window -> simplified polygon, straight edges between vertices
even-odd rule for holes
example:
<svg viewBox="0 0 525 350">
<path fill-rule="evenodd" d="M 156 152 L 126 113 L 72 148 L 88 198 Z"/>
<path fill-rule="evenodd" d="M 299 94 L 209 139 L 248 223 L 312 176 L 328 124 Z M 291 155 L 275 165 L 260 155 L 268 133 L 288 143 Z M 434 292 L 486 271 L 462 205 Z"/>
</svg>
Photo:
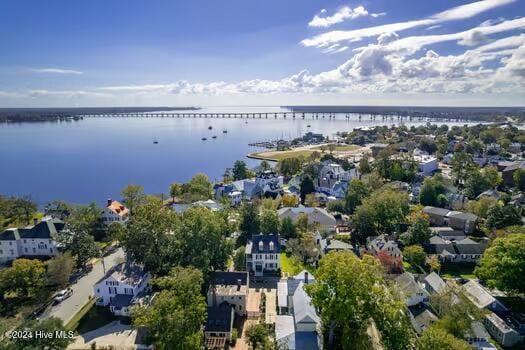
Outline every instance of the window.
<svg viewBox="0 0 525 350">
<path fill-rule="evenodd" d="M 261 240 L 258 245 L 259 246 L 259 250 L 261 250 L 262 252 L 263 248 L 263 243 Z"/>
<path fill-rule="evenodd" d="M 274 242 L 271 241 L 269 244 L 269 250 L 272 251 L 274 250 Z"/>
</svg>

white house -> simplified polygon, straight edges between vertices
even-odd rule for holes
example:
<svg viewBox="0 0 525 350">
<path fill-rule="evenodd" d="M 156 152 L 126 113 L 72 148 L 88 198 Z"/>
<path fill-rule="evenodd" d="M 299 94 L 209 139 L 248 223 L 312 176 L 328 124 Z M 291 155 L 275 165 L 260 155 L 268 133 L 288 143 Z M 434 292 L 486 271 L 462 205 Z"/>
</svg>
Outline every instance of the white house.
<svg viewBox="0 0 525 350">
<path fill-rule="evenodd" d="M 417 282 L 416 282 L 414 277 L 410 272 L 406 272 L 395 278 L 395 280 L 405 298 L 405 302 L 407 306 L 414 306 L 423 303 L 428 303 L 430 298 L 430 294 L 426 291 L 424 287 Z"/>
<path fill-rule="evenodd" d="M 280 252 L 279 235 L 254 235 L 248 242 L 245 249 L 246 270 L 254 273 L 256 278 L 260 278 L 263 277 L 264 272 L 280 270 Z"/>
<path fill-rule="evenodd" d="M 107 226 L 111 225 L 111 223 L 116 222 L 120 223 L 125 225 L 129 217 L 129 209 L 119 202 L 115 200 L 107 199 L 107 205 L 103 208 L 102 215 L 102 219 L 103 223 Z"/>
<path fill-rule="evenodd" d="M 151 277 L 149 273 L 145 273 L 140 266 L 125 262 L 115 266 L 107 272 L 105 276 L 94 285 L 94 292 L 96 300 L 96 304 L 102 306 L 109 306 L 112 313 L 119 316 L 129 316 L 130 307 L 141 297 L 146 295 L 150 288 L 150 281 Z"/>
<path fill-rule="evenodd" d="M 415 157 L 414 155 L 414 160 L 418 163 L 418 167 L 419 171 L 425 175 L 429 175 L 438 170 L 438 163 L 437 158 L 427 155 L 416 155 Z"/>
<path fill-rule="evenodd" d="M 54 236 L 64 228 L 64 223 L 60 220 L 46 217 L 40 222 L 35 221 L 34 225 L 29 226 L 22 228 L 16 228 L 8 229 L 0 234 L 0 263 L 5 263 L 21 257 L 49 257 L 58 254 L 58 246 Z"/>
</svg>

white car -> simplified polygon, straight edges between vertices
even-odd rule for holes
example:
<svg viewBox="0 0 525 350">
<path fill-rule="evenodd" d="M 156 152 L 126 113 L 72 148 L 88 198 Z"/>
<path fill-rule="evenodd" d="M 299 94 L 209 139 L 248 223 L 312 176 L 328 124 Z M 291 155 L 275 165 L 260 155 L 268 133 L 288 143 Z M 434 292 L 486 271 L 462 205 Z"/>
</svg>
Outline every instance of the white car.
<svg viewBox="0 0 525 350">
<path fill-rule="evenodd" d="M 58 292 L 55 296 L 54 301 L 57 303 L 59 303 L 68 298 L 73 294 L 73 292 L 71 288 L 67 288 Z"/>
</svg>

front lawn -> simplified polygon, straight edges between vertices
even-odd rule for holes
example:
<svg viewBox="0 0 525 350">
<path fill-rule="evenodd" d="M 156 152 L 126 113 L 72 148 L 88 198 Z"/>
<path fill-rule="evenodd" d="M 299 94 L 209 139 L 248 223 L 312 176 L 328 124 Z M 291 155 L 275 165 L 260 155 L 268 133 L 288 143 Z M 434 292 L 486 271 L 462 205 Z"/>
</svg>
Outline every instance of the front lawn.
<svg viewBox="0 0 525 350">
<path fill-rule="evenodd" d="M 441 274 L 446 278 L 454 278 L 458 277 L 468 279 L 472 279 L 476 278 L 473 272 L 476 266 L 472 264 L 444 264 L 441 269 Z"/>
<path fill-rule="evenodd" d="M 110 311 L 108 307 L 97 306 L 95 305 L 90 308 L 88 312 L 84 314 L 78 322 L 76 326 L 76 330 L 79 334 L 83 334 L 88 332 L 99 328 L 106 325 L 111 322 L 117 319 Z"/>
<path fill-rule="evenodd" d="M 305 264 L 301 262 L 292 255 L 287 256 L 285 252 L 281 252 L 280 258 L 281 270 L 283 274 L 286 273 L 290 276 L 294 276 L 303 270 L 306 270 L 313 274 L 315 270 L 312 266 Z"/>
</svg>

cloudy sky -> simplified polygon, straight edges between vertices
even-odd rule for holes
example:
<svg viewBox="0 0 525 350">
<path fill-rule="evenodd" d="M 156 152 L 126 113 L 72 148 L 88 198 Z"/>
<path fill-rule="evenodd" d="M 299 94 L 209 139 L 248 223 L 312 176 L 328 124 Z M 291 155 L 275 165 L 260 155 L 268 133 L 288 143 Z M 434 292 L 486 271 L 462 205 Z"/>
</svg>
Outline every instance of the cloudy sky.
<svg viewBox="0 0 525 350">
<path fill-rule="evenodd" d="M 328 104 L 351 105 L 525 105 L 525 0 L 366 0 L 362 1 L 280 0 L 251 1 L 241 0 L 52 0 L 6 0 L 0 2 L 0 107 L 67 106 L 198 105 L 234 105 Z"/>
</svg>

